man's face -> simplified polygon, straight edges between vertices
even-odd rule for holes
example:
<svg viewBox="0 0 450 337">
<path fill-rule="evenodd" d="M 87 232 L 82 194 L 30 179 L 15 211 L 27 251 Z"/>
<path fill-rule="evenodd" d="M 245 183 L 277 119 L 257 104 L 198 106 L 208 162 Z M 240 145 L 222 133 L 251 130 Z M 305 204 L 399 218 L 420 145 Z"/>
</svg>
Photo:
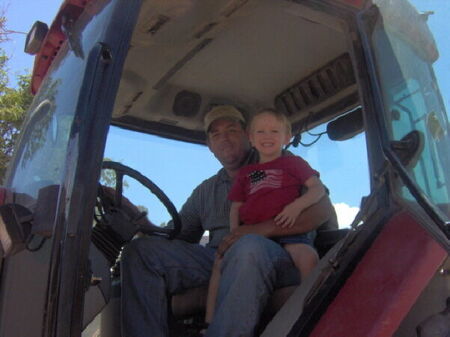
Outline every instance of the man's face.
<svg viewBox="0 0 450 337">
<path fill-rule="evenodd" d="M 207 143 L 209 148 L 227 171 L 233 171 L 238 169 L 246 156 L 250 149 L 250 145 L 246 133 L 241 124 L 237 121 L 226 119 L 218 119 L 211 124 L 207 137 Z"/>
</svg>

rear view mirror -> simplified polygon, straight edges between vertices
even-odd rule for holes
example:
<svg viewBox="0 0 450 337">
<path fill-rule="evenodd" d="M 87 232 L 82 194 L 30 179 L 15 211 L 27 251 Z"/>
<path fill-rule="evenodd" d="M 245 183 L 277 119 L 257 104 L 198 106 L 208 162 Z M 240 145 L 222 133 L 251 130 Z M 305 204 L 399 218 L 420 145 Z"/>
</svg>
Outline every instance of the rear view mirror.
<svg viewBox="0 0 450 337">
<path fill-rule="evenodd" d="M 32 251 L 40 249 L 42 245 L 41 244 L 35 248 L 31 249 L 27 246 L 35 235 L 42 237 L 42 243 L 48 238 L 52 236 L 59 193 L 60 189 L 60 185 L 49 185 L 39 189 L 37 201 L 26 194 L 15 194 L 10 191 L 5 188 L 0 187 L 0 256 L 5 257 L 12 255 L 26 248 Z M 26 203 L 32 210 L 14 201 L 20 199 L 22 204 L 26 199 Z M 15 195 L 15 197 L 10 196 Z"/>
<path fill-rule="evenodd" d="M 24 249 L 31 232 L 31 227 L 32 213 L 26 208 L 17 204 L 8 204 L 0 206 L 0 253 L 3 258 L 10 256 Z"/>
<path fill-rule="evenodd" d="M 364 123 L 363 118 L 362 111 L 361 107 L 360 107 L 328 123 L 327 128 L 327 133 L 330 140 L 341 141 L 349 139 L 360 133 L 364 130 Z"/>
<path fill-rule="evenodd" d="M 391 149 L 392 149 L 399 159 L 403 166 L 410 168 L 415 167 L 424 147 L 424 136 L 422 132 L 417 130 L 413 130 L 404 136 L 399 140 L 390 142 Z"/>
<path fill-rule="evenodd" d="M 24 51 L 28 54 L 33 55 L 37 54 L 41 48 L 43 42 L 48 32 L 49 28 L 44 22 L 36 21 L 33 25 L 28 34 L 27 34 Z"/>
</svg>

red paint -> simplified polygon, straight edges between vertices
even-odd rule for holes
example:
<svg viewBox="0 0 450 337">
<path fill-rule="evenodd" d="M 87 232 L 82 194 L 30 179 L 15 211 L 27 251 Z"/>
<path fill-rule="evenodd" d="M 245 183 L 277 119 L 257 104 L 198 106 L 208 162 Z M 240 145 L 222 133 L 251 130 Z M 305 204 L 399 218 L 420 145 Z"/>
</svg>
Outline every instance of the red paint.
<svg viewBox="0 0 450 337">
<path fill-rule="evenodd" d="M 417 222 L 412 216 L 406 213 L 402 213 L 390 219 L 329 307 L 309 337 L 383 337 L 392 336 L 423 290 L 447 256 L 446 252 Z"/>
<path fill-rule="evenodd" d="M 66 39 L 66 38 L 61 29 L 62 16 L 70 14 L 71 19 L 76 20 L 86 6 L 91 0 L 65 0 L 61 6 L 59 11 L 49 30 L 42 44 L 42 46 L 35 58 L 34 67 L 31 82 L 31 90 L 33 94 L 36 94 L 41 84 L 43 79 L 60 48 Z"/>
</svg>

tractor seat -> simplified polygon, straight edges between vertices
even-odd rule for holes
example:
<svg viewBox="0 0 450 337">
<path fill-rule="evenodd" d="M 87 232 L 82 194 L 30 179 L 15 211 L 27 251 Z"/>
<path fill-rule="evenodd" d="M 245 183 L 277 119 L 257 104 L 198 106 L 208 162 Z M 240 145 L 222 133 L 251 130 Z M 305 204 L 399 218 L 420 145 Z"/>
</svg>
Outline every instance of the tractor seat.
<svg viewBox="0 0 450 337">
<path fill-rule="evenodd" d="M 183 293 L 172 296 L 171 307 L 172 315 L 177 319 L 183 319 L 204 313 L 206 305 L 207 292 L 208 288 L 206 286 L 190 289 Z M 273 315 L 278 311 L 291 295 L 298 286 L 290 286 L 276 290 L 269 300 L 269 303 L 266 310 L 268 315 Z"/>
</svg>

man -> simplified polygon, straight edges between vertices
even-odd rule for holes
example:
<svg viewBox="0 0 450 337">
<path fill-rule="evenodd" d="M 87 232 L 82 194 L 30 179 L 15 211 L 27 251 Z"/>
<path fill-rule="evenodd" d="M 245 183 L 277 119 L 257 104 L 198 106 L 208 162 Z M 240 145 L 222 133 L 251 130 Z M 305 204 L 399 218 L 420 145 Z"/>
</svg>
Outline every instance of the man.
<svg viewBox="0 0 450 337">
<path fill-rule="evenodd" d="M 182 229 L 176 240 L 171 241 L 157 237 L 148 237 L 134 240 L 124 248 L 122 262 L 122 321 L 123 337 L 155 337 L 168 336 L 168 296 L 188 289 L 208 285 L 215 252 L 223 256 L 222 271 L 214 318 L 205 335 L 211 337 L 252 337 L 263 309 L 273 289 L 299 283 L 298 273 L 287 252 L 280 245 L 267 238 L 277 236 L 310 232 L 329 219 L 331 212 L 331 205 L 327 197 L 303 212 L 298 218 L 295 225 L 289 228 L 278 227 L 272 220 L 256 225 L 243 225 L 230 234 L 228 229 L 230 204 L 227 198 L 233 179 L 241 166 L 254 160 L 245 129 L 242 114 L 232 106 L 217 106 L 205 115 L 205 130 L 207 134 L 207 146 L 224 167 L 217 174 L 201 183 L 193 192 L 180 211 Z M 206 248 L 198 244 L 205 229 L 210 231 L 210 241 Z"/>
</svg>

